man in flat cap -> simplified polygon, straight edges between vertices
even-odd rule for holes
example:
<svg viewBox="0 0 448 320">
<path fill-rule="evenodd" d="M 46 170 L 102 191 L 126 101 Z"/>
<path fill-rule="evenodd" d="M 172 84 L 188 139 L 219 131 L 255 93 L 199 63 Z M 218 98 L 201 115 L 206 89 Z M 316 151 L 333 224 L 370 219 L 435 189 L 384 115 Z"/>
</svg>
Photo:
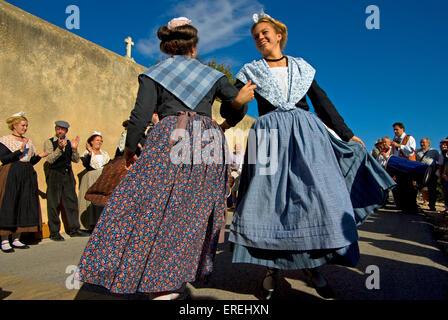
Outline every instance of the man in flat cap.
<svg viewBox="0 0 448 320">
<path fill-rule="evenodd" d="M 88 236 L 89 234 L 80 230 L 78 205 L 76 190 L 76 183 L 72 169 L 71 161 L 78 163 L 80 159 L 78 151 L 79 137 L 77 137 L 72 141 L 68 140 L 66 135 L 70 126 L 66 121 L 55 121 L 55 136 L 45 141 L 44 146 L 44 151 L 50 153 L 46 159 L 47 203 L 48 224 L 50 231 L 50 239 L 57 241 L 63 241 L 64 239 L 60 234 L 60 228 L 61 224 L 59 216 L 59 207 L 61 204 L 65 212 L 67 222 L 66 233 L 72 237 Z"/>
</svg>

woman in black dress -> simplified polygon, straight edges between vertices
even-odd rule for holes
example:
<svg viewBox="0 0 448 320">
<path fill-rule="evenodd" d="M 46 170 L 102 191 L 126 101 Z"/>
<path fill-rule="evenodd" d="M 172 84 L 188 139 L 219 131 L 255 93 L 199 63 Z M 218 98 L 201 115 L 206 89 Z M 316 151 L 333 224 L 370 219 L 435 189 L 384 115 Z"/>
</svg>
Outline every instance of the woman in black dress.
<svg viewBox="0 0 448 320">
<path fill-rule="evenodd" d="M 38 190 L 37 175 L 33 167 L 36 164 L 44 157 L 48 156 L 48 153 L 35 154 L 35 147 L 31 140 L 24 136 L 28 128 L 28 122 L 23 113 L 18 113 L 7 119 L 6 123 L 11 131 L 11 134 L 0 138 L 0 222 L 1 250 L 6 253 L 14 252 L 14 248 L 19 249 L 28 249 L 28 246 L 20 242 L 20 236 L 22 232 L 37 232 L 41 224 L 40 207 L 38 196 Z M 11 234 L 11 243 L 8 239 Z"/>
</svg>

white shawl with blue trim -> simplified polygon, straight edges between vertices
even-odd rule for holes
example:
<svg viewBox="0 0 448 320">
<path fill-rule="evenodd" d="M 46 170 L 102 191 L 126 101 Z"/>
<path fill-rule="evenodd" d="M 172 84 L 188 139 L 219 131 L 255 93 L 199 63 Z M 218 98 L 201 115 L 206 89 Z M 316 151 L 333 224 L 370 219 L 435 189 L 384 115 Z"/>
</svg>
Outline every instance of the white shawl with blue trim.
<svg viewBox="0 0 448 320">
<path fill-rule="evenodd" d="M 316 70 L 303 59 L 287 56 L 288 62 L 289 91 L 286 101 L 283 95 L 279 84 L 277 80 L 270 70 L 270 67 L 264 59 L 256 60 L 245 65 L 239 72 L 235 78 L 246 84 L 251 79 L 253 84 L 257 86 L 255 91 L 280 110 L 285 111 L 294 110 L 297 104 L 307 93 L 314 79 Z"/>
</svg>

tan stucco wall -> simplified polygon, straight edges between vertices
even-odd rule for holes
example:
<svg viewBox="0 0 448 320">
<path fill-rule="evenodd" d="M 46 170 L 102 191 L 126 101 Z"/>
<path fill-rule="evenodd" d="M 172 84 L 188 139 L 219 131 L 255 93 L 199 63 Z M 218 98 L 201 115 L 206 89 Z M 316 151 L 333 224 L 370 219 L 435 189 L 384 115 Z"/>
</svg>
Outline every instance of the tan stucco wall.
<svg viewBox="0 0 448 320">
<path fill-rule="evenodd" d="M 102 132 L 104 141 L 103 149 L 113 156 L 122 129 L 121 124 L 123 120 L 127 119 L 134 105 L 138 87 L 137 77 L 146 68 L 78 36 L 38 18 L 10 4 L 0 0 L 0 137 L 10 133 L 5 122 L 9 116 L 23 110 L 29 120 L 29 129 L 27 135 L 37 147 L 38 152 L 42 152 L 44 140 L 54 135 L 54 121 L 59 120 L 67 120 L 71 125 L 68 135 L 70 139 L 78 135 L 81 140 L 79 151 L 83 153 L 86 140 L 94 130 Z M 44 160 L 35 166 L 39 177 L 39 189 L 45 193 L 46 187 L 43 171 Z M 236 128 L 248 129 L 255 119 L 247 116 Z M 226 133 L 230 144 L 235 144 L 234 133 L 238 131 L 233 129 Z M 47 221 L 45 200 L 41 200 L 43 222 Z M 214 105 L 214 115 L 219 124 L 222 120 L 218 114 L 219 103 Z M 78 164 L 73 167 L 76 176 L 83 169 L 82 164 Z"/>
</svg>

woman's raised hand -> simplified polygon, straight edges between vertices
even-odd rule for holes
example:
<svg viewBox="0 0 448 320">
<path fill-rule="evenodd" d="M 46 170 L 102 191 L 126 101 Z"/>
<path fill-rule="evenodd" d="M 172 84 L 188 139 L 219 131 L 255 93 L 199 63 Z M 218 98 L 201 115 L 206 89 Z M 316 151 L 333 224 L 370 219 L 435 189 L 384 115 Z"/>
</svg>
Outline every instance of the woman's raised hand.
<svg viewBox="0 0 448 320">
<path fill-rule="evenodd" d="M 77 137 L 75 139 L 71 141 L 71 144 L 72 150 L 76 150 L 78 147 L 80 140 L 79 136 L 75 136 Z"/>
<path fill-rule="evenodd" d="M 88 142 L 87 144 L 86 142 L 86 149 L 89 153 L 90 154 L 92 155 L 93 149 Z"/>
</svg>

